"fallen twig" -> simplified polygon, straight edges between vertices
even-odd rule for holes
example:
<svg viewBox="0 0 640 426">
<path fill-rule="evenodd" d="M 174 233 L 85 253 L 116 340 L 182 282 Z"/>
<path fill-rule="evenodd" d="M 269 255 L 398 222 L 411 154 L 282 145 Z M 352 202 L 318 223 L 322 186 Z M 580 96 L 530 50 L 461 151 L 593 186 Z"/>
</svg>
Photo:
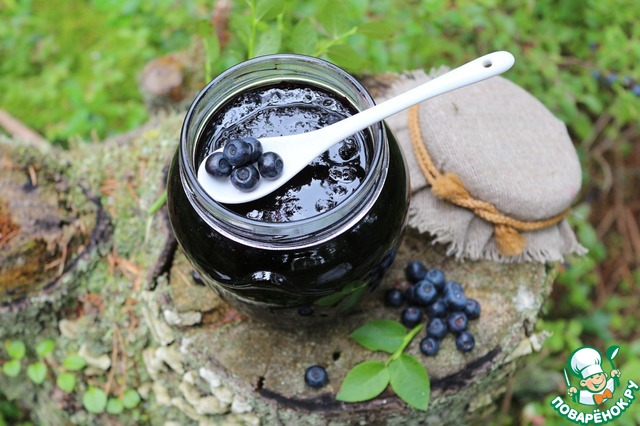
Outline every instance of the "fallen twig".
<svg viewBox="0 0 640 426">
<path fill-rule="evenodd" d="M 35 131 L 27 126 L 19 120 L 8 113 L 8 112 L 0 108 L 0 127 L 4 128 L 14 139 L 21 139 L 33 143 L 40 146 L 45 146 L 49 145 L 48 141 L 45 138 Z"/>
</svg>

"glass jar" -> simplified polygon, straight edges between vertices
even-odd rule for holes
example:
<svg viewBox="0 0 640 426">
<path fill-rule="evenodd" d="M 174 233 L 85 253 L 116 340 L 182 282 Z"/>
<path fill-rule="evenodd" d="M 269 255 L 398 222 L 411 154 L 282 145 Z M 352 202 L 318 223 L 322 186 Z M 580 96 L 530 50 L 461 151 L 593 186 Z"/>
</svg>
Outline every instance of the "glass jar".
<svg viewBox="0 0 640 426">
<path fill-rule="evenodd" d="M 184 120 L 179 147 L 170 167 L 168 178 L 168 206 L 171 224 L 179 245 L 202 279 L 226 301 L 249 317 L 283 327 L 295 327 L 332 318 L 354 306 L 363 296 L 374 289 L 393 260 L 405 226 L 409 199 L 408 176 L 399 146 L 385 123 L 378 123 L 362 131 L 367 141 L 365 172 L 358 187 L 342 201 L 328 210 L 286 222 L 263 221 L 239 213 L 233 207 L 216 203 L 197 181 L 197 170 L 204 157 L 205 128 L 225 111 L 231 101 L 244 93 L 258 93 L 264 88 L 285 84 L 333 94 L 355 112 L 374 106 L 374 101 L 364 88 L 349 74 L 329 62 L 308 56 L 280 54 L 255 58 L 234 66 L 210 82 L 194 100 Z"/>
</svg>

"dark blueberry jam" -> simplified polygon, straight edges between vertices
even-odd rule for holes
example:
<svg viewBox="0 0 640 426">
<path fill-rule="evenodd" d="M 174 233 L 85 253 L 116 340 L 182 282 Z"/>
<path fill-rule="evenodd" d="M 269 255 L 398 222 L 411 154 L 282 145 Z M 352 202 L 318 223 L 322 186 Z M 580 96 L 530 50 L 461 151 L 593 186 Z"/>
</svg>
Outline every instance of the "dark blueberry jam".
<svg viewBox="0 0 640 426">
<path fill-rule="evenodd" d="M 252 136 L 256 138 L 278 136 L 311 132 L 341 120 L 355 113 L 355 109 L 336 95 L 321 89 L 289 84 L 282 84 L 275 86 L 256 89 L 241 94 L 227 104 L 204 128 L 198 155 L 198 163 L 215 150 L 223 146 L 226 141 Z M 360 132 L 337 144 L 317 158 L 290 181 L 277 191 L 263 198 L 249 203 L 226 206 L 231 210 L 250 219 L 268 222 L 283 222 L 304 219 L 331 210 L 357 190 L 367 173 L 369 153 L 372 149 L 370 140 L 365 132 Z"/>
<path fill-rule="evenodd" d="M 326 61 L 298 55 L 274 55 L 250 60 L 223 73 L 203 89 L 188 111 L 182 130 L 180 145 L 169 170 L 167 189 L 170 222 L 180 247 L 203 281 L 236 308 L 254 319 L 289 329 L 329 320 L 348 310 L 377 286 L 393 260 L 406 223 L 409 195 L 408 177 L 397 141 L 384 124 L 376 124 L 341 142 L 317 158 L 297 176 L 274 194 L 243 205 L 220 205 L 207 194 L 197 180 L 196 170 L 208 153 L 226 141 L 241 137 L 263 137 L 313 131 L 374 105 L 366 90 L 352 77 Z"/>
</svg>

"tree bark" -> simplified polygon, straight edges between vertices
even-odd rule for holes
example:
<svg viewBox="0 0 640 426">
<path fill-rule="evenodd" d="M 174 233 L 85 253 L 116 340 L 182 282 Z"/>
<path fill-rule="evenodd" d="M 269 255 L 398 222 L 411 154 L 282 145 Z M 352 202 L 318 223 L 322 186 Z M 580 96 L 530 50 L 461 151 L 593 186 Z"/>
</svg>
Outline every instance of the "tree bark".
<svg viewBox="0 0 640 426">
<path fill-rule="evenodd" d="M 348 315 L 319 329 L 292 331 L 275 330 L 245 318 L 192 278 L 190 265 L 177 248 L 164 211 L 149 212 L 164 190 L 166 166 L 177 148 L 182 114 L 174 113 L 158 118 L 137 132 L 99 144 L 77 143 L 68 151 L 39 148 L 9 139 L 0 139 L 0 232 L 0 339 L 21 340 L 28 346 L 21 373 L 15 378 L 0 373 L 0 388 L 5 395 L 30 410 L 35 421 L 45 424 L 281 424 L 290 425 L 406 424 L 482 424 L 493 414 L 510 378 L 523 356 L 538 348 L 543 337 L 534 333 L 535 323 L 555 277 L 552 266 L 531 263 L 501 264 L 485 261 L 460 263 L 446 256 L 443 247 L 431 243 L 429 237 L 408 229 L 395 262 L 378 290 Z M 334 399 L 347 372 L 360 361 L 386 358 L 363 348 L 349 338 L 350 333 L 370 319 L 399 319 L 400 311 L 382 306 L 382 292 L 391 287 L 404 285 L 403 268 L 410 259 L 421 259 L 426 265 L 443 269 L 449 278 L 462 282 L 468 295 L 479 300 L 483 309 L 480 319 L 471 323 L 477 346 L 467 355 L 456 350 L 453 338 L 445 338 L 439 355 L 430 359 L 419 354 L 417 337 L 407 350 L 425 364 L 431 380 L 431 402 L 427 412 L 412 409 L 389 390 L 369 402 L 350 404 Z M 121 398 L 127 390 L 137 390 L 143 402 L 118 414 L 90 413 L 82 399 L 89 388 L 102 389 L 110 398 Z M 24 373 L 28 365 L 37 361 L 36 344 L 47 337 L 55 341 L 55 350 L 44 358 L 49 372 L 44 382 L 36 385 Z M 304 370 L 312 364 L 325 365 L 331 382 L 318 391 L 304 385 Z M 66 393 L 56 385 L 56 378 L 66 371 L 78 377 L 74 392 Z M 77 372 L 65 367 L 64 359 L 76 353 L 85 357 L 88 366 Z M 10 360 L 6 351 L 0 353 L 0 364 Z"/>
</svg>

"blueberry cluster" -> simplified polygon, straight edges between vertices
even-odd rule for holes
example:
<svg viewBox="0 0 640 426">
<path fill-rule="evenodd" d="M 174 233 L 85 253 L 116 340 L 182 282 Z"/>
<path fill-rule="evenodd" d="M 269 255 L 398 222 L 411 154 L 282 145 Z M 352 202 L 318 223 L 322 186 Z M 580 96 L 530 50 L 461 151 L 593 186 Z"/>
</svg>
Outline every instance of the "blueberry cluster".
<svg viewBox="0 0 640 426">
<path fill-rule="evenodd" d="M 399 289 L 390 289 L 385 294 L 385 304 L 392 307 L 401 307 L 407 302 L 407 306 L 402 310 L 401 321 L 406 327 L 413 327 L 422 321 L 424 316 L 428 316 L 427 336 L 420 341 L 420 351 L 427 356 L 435 356 L 439 350 L 441 340 L 450 332 L 456 336 L 456 347 L 463 352 L 471 351 L 475 344 L 474 335 L 467 330 L 468 321 L 477 319 L 480 315 L 480 304 L 475 299 L 467 298 L 460 283 L 453 281 L 447 281 L 444 273 L 438 269 L 428 269 L 421 262 L 413 260 L 405 267 L 405 276 L 410 285 L 404 292 Z"/>
<path fill-rule="evenodd" d="M 219 178 L 230 177 L 231 184 L 239 190 L 247 192 L 253 190 L 259 182 L 260 177 L 271 180 L 276 179 L 281 176 L 283 169 L 283 160 L 276 152 L 263 152 L 263 148 L 259 140 L 251 137 L 229 140 L 221 151 L 215 152 L 205 160 L 205 170 L 211 175 Z"/>
<path fill-rule="evenodd" d="M 597 81 L 603 84 L 604 86 L 609 87 L 616 85 L 620 85 L 621 87 L 628 90 L 637 97 L 640 97 L 640 82 L 634 81 L 633 77 L 627 76 L 620 76 L 615 72 L 606 72 L 604 73 L 598 70 L 594 70 L 592 73 L 592 77 Z"/>
</svg>

